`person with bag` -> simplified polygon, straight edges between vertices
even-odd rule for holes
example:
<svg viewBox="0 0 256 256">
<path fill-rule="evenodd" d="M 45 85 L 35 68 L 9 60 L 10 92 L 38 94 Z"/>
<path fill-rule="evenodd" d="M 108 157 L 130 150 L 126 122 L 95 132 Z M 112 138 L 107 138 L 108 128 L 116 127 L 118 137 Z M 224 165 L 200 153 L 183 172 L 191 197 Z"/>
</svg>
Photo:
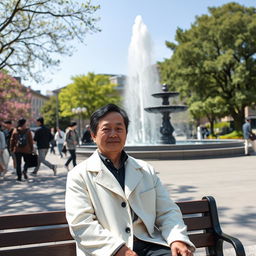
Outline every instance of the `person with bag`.
<svg viewBox="0 0 256 256">
<path fill-rule="evenodd" d="M 75 167 L 77 163 L 76 162 L 76 146 L 79 145 L 79 139 L 78 135 L 76 131 L 77 123 L 75 122 L 71 122 L 66 132 L 65 139 L 65 145 L 70 154 L 70 156 L 67 161 L 66 160 L 65 166 L 68 172 L 69 170 L 69 164 L 72 160 L 73 166 L 74 167 Z"/>
<path fill-rule="evenodd" d="M 17 128 L 13 131 L 10 141 L 10 146 L 11 152 L 15 153 L 16 165 L 17 181 L 22 181 L 22 174 L 24 175 L 24 179 L 28 179 L 27 172 L 29 159 L 33 151 L 33 143 L 32 134 L 29 128 L 27 128 L 26 123 L 26 119 L 21 118 L 23 119 L 18 120 L 17 124 Z M 23 170 L 21 173 L 21 170 L 22 158 L 24 162 Z"/>
<path fill-rule="evenodd" d="M 53 170 L 54 176 L 58 175 L 57 174 L 57 165 L 55 165 L 46 160 L 46 156 L 48 152 L 49 148 L 50 141 L 53 139 L 53 135 L 51 133 L 50 129 L 44 125 L 44 119 L 43 117 L 39 117 L 37 120 L 37 126 L 39 126 L 39 130 L 38 128 L 35 132 L 34 138 L 33 138 L 36 143 L 38 152 L 38 164 L 37 166 L 32 173 L 33 175 L 37 175 L 37 173 L 40 167 L 41 163 L 42 163 L 48 167 L 49 168 Z"/>
</svg>

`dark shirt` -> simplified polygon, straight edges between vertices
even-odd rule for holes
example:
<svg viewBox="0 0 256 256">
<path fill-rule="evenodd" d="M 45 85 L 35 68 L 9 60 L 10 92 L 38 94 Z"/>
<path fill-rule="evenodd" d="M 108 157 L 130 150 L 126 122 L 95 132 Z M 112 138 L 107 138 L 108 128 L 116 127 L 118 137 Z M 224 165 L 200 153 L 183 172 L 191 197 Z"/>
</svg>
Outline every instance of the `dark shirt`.
<svg viewBox="0 0 256 256">
<path fill-rule="evenodd" d="M 40 128 L 35 131 L 34 141 L 36 141 L 38 150 L 39 149 L 47 149 L 49 148 L 49 144 L 52 139 L 53 139 L 53 135 L 51 133 L 50 129 L 44 126 L 40 126 Z"/>
<path fill-rule="evenodd" d="M 106 157 L 99 152 L 98 152 L 101 159 L 110 172 L 113 174 L 121 186 L 124 191 L 125 179 L 125 163 L 128 158 L 128 155 L 123 151 L 122 150 L 121 157 L 121 164 L 119 169 L 115 168 L 111 160 Z M 131 207 L 131 211 L 133 222 L 135 222 L 138 218 L 138 217 Z"/>
<path fill-rule="evenodd" d="M 125 163 L 128 157 L 128 155 L 123 151 L 122 150 L 121 157 L 121 161 L 120 168 L 116 169 L 111 160 L 106 157 L 99 152 L 98 152 L 101 159 L 110 172 L 112 173 L 119 183 L 123 190 L 124 190 L 125 178 Z"/>
</svg>

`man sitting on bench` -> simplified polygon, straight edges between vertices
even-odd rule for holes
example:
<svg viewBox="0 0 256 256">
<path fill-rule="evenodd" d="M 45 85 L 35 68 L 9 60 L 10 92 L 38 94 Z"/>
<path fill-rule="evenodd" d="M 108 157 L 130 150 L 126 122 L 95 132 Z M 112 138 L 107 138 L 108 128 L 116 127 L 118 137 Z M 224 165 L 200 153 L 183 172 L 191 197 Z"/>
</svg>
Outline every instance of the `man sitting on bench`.
<svg viewBox="0 0 256 256">
<path fill-rule="evenodd" d="M 128 130 L 129 119 L 125 111 L 113 104 L 109 104 L 94 112 L 91 117 L 90 123 L 91 135 L 98 148 L 91 157 L 81 163 L 68 173 L 66 195 L 66 215 L 71 233 L 77 243 L 77 255 L 82 256 L 87 255 L 108 256 L 112 255 L 121 256 L 192 256 L 195 248 L 187 235 L 186 227 L 182 219 L 181 213 L 177 205 L 169 198 L 169 194 L 158 178 L 152 166 L 143 161 L 135 159 L 124 152 L 124 147 Z"/>
</svg>

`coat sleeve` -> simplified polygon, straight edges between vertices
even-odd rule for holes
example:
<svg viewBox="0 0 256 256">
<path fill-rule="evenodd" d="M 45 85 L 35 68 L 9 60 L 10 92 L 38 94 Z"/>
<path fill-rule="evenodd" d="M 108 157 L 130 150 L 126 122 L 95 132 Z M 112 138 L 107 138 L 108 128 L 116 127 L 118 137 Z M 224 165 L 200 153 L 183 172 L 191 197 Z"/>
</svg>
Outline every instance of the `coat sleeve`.
<svg viewBox="0 0 256 256">
<path fill-rule="evenodd" d="M 195 247 L 193 243 L 189 240 L 187 233 L 187 228 L 183 220 L 181 212 L 179 208 L 170 198 L 169 192 L 167 190 L 163 185 L 160 180 L 156 174 L 153 174 L 156 192 L 156 224 L 165 240 L 167 241 L 168 245 L 175 241 L 181 241 L 185 243 L 194 251 Z"/>
<path fill-rule="evenodd" d="M 103 256 L 101 255 L 109 256 L 114 254 L 125 242 L 119 237 L 115 237 L 111 234 L 109 230 L 103 228 L 97 219 L 90 197 L 90 193 L 88 191 L 84 177 L 79 171 L 81 165 L 77 165 L 73 170 L 68 173 L 66 189 L 66 196 L 65 201 L 66 215 L 70 230 L 71 234 L 76 241 L 78 250 L 80 250 L 86 255 Z"/>
</svg>

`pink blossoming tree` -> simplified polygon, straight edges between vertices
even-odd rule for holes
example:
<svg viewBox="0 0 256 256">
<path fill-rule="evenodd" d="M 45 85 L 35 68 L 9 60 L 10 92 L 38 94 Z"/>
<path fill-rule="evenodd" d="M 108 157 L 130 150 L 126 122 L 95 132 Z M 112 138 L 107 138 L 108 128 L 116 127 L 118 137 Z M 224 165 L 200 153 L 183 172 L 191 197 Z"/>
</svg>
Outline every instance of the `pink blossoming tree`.
<svg viewBox="0 0 256 256">
<path fill-rule="evenodd" d="M 8 119 L 16 121 L 21 118 L 26 118 L 29 122 L 31 118 L 31 94 L 29 89 L 23 86 L 14 78 L 0 71 L 0 121 L 6 120 Z"/>
</svg>

